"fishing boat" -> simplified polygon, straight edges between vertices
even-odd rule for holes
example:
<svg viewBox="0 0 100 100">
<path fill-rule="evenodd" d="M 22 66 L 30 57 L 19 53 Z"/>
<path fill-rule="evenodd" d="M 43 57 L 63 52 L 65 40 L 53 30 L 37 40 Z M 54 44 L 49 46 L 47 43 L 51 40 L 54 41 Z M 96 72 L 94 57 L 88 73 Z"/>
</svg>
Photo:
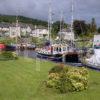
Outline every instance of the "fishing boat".
<svg viewBox="0 0 100 100">
<path fill-rule="evenodd" d="M 53 61 L 62 62 L 68 62 L 66 61 L 71 62 L 77 62 L 79 61 L 78 57 L 78 53 L 77 53 L 75 48 L 74 45 L 74 39 L 73 24 L 73 1 L 72 4 L 72 10 L 71 25 L 69 29 L 71 31 L 67 34 L 70 34 L 67 36 L 73 37 L 69 39 L 71 40 L 67 40 L 70 42 L 67 43 L 63 43 L 61 38 L 62 37 L 61 34 L 60 34 L 60 40 L 62 41 L 57 42 L 59 43 L 52 42 L 51 37 L 51 31 L 52 27 L 51 29 L 52 23 L 51 24 L 52 19 L 52 11 L 50 7 L 49 10 L 50 8 L 49 13 L 48 27 L 49 35 L 50 44 L 49 46 L 45 46 L 42 48 L 38 48 L 36 49 L 37 55 L 37 57 L 44 59 L 48 59 Z M 61 14 L 61 20 L 60 20 L 62 23 L 63 18 L 62 20 L 62 16 Z M 61 23 L 60 24 L 60 33 L 61 33 Z M 51 5 L 50 3 L 49 5 Z"/>
<path fill-rule="evenodd" d="M 100 68 L 100 35 L 94 35 L 93 46 L 93 48 L 94 54 L 90 56 L 92 57 L 86 59 L 86 63 L 91 66 Z"/>
<path fill-rule="evenodd" d="M 16 51 L 16 46 L 12 45 L 5 45 L 5 51 Z"/>
<path fill-rule="evenodd" d="M 69 50 L 66 49 L 68 49 L 66 44 L 62 45 L 63 44 L 53 44 L 49 46 L 45 46 L 44 48 L 37 49 L 37 53 L 39 53 L 37 55 L 38 57 L 51 60 L 56 61 L 62 62 L 62 57 L 64 53 L 67 53 L 65 52 Z"/>
<path fill-rule="evenodd" d="M 59 44 L 56 43 L 48 46 L 46 46 L 42 48 L 38 48 L 36 49 L 37 53 L 37 57 L 44 59 L 48 59 L 52 61 L 63 62 L 69 62 L 74 63 L 72 62 L 76 63 L 80 61 L 79 60 L 78 54 L 75 48 L 67 44 L 57 43 Z"/>
</svg>

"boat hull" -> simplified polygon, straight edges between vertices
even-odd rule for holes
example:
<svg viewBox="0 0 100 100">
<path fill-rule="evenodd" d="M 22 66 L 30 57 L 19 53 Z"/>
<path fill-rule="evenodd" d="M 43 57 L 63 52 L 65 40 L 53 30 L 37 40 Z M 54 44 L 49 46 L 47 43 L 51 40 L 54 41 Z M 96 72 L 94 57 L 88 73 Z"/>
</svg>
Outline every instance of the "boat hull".
<svg viewBox="0 0 100 100">
<path fill-rule="evenodd" d="M 6 45 L 5 50 L 6 51 L 16 51 L 16 46 Z"/>
<path fill-rule="evenodd" d="M 79 63 L 80 61 L 79 62 L 79 57 L 77 53 L 68 53 L 64 55 L 62 54 L 51 55 L 49 54 L 37 53 L 37 57 L 43 59 L 45 59 L 57 62 L 71 63 Z"/>
<path fill-rule="evenodd" d="M 62 54 L 54 54 L 56 55 L 49 54 L 37 53 L 37 57 L 43 59 L 45 59 L 57 62 L 62 62 L 63 57 Z"/>
</svg>

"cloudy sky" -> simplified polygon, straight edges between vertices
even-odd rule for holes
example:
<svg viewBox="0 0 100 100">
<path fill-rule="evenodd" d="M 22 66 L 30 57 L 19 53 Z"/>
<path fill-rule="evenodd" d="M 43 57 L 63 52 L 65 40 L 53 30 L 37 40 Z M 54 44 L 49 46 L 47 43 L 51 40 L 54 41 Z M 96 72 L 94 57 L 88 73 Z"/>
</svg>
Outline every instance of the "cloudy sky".
<svg viewBox="0 0 100 100">
<path fill-rule="evenodd" d="M 0 14 L 18 15 L 23 15 L 27 17 L 36 18 L 46 20 L 48 19 L 48 2 L 50 1 L 46 0 L 0 0 Z M 84 19 L 88 21 L 91 21 L 91 17 L 92 18 L 94 17 L 96 20 L 98 25 L 100 25 L 100 0 L 74 0 L 74 19 Z M 51 0 L 53 13 L 54 13 L 53 18 L 54 21 L 60 19 L 60 12 L 63 11 L 64 15 L 63 17 L 66 22 L 70 22 L 71 18 L 71 0 Z"/>
</svg>

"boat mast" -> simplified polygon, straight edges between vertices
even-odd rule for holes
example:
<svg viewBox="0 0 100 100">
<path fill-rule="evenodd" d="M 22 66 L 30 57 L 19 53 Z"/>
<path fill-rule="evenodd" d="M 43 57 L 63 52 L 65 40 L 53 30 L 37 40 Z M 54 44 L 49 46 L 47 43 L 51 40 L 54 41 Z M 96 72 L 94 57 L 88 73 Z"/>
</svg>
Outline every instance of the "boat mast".
<svg viewBox="0 0 100 100">
<path fill-rule="evenodd" d="M 71 32 L 73 32 L 73 21 L 74 23 L 73 19 L 74 21 L 74 14 L 73 16 L 74 8 L 74 4 L 73 0 L 72 0 L 71 13 Z"/>
<path fill-rule="evenodd" d="M 49 9 L 48 22 L 48 26 L 49 38 L 50 44 L 51 42 L 51 35 L 52 23 L 52 13 L 51 4 L 51 0 L 49 2 Z"/>
<path fill-rule="evenodd" d="M 72 1 L 71 8 L 71 32 L 72 36 L 71 41 L 71 47 L 75 46 L 74 45 L 74 41 L 75 37 L 73 29 L 74 16 L 74 1 L 72 0 L 71 3 Z"/>
<path fill-rule="evenodd" d="M 18 35 L 17 30 L 19 21 L 18 20 L 18 15 L 16 15 L 16 47 L 17 45 L 18 39 Z"/>
<path fill-rule="evenodd" d="M 62 42 L 62 33 L 61 35 L 62 30 L 62 26 L 63 16 L 63 12 L 61 10 L 60 22 L 60 39 Z"/>
</svg>

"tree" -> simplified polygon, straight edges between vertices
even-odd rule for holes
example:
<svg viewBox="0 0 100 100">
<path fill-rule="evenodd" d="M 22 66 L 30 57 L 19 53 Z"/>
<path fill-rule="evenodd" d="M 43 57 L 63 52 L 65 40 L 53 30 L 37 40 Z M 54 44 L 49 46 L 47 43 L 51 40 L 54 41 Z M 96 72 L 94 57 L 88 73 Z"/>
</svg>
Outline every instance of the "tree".
<svg viewBox="0 0 100 100">
<path fill-rule="evenodd" d="M 51 33 L 52 31 L 52 37 L 55 38 L 58 34 L 58 33 L 60 30 L 60 21 L 56 21 L 54 24 L 53 22 L 52 29 Z M 62 28 L 67 28 L 67 24 L 63 21 L 61 22 Z"/>
<path fill-rule="evenodd" d="M 74 31 L 76 35 L 81 35 L 82 33 L 86 34 L 88 30 L 87 29 L 87 25 L 85 21 L 83 20 L 75 20 L 73 24 Z"/>
<path fill-rule="evenodd" d="M 100 26 L 98 29 L 98 33 L 100 33 Z"/>
<path fill-rule="evenodd" d="M 91 25 L 91 33 L 95 33 L 97 31 L 97 27 L 95 19 L 96 18 L 92 18 Z"/>
<path fill-rule="evenodd" d="M 53 23 L 51 33 L 52 33 L 52 37 L 55 38 L 60 30 L 60 21 L 55 21 L 57 22 Z"/>
</svg>

